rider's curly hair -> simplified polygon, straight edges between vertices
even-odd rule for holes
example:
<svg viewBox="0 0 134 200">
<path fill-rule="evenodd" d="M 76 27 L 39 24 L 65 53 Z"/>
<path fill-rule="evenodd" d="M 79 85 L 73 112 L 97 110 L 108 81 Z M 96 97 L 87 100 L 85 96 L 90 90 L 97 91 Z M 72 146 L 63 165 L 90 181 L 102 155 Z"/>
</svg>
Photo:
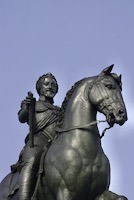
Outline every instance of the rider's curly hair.
<svg viewBox="0 0 134 200">
<path fill-rule="evenodd" d="M 55 76 L 50 73 L 46 73 L 48 74 L 45 74 L 39 77 L 39 78 L 36 83 L 36 89 L 38 94 L 40 95 L 40 92 L 41 86 L 45 79 L 46 78 L 50 77 L 53 78 L 56 83 L 57 89 L 56 94 L 58 91 L 58 84 L 56 78 L 54 77 Z"/>
</svg>

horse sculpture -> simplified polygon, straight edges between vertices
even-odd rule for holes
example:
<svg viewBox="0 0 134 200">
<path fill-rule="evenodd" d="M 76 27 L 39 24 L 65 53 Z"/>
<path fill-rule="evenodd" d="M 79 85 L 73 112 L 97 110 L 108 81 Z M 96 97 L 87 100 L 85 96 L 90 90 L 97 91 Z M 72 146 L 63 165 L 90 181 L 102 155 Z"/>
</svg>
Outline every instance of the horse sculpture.
<svg viewBox="0 0 134 200">
<path fill-rule="evenodd" d="M 59 127 L 56 129 L 59 134 L 58 138 L 54 141 L 48 150 L 44 160 L 43 168 L 43 172 L 37 185 L 36 191 L 32 199 L 43 200 L 127 200 L 127 198 L 116 194 L 110 191 L 109 192 L 110 178 L 110 165 L 107 156 L 105 155 L 101 146 L 101 139 L 97 125 L 96 116 L 98 111 L 104 114 L 109 125 L 111 127 L 115 124 L 123 125 L 127 119 L 127 115 L 125 105 L 121 93 L 121 77 L 116 74 L 111 73 L 113 66 L 110 66 L 102 71 L 98 76 L 85 78 L 75 84 L 68 93 L 62 105 L 62 111 L 59 122 Z M 19 190 L 18 190 L 12 195 L 4 199 L 19 200 L 18 196 Z M 2 191 L 0 189 L 0 193 L 5 195 L 3 186 L 5 186 L 7 182 L 5 177 L 1 184 Z M 4 200 L 0 194 L 0 200 Z"/>
</svg>

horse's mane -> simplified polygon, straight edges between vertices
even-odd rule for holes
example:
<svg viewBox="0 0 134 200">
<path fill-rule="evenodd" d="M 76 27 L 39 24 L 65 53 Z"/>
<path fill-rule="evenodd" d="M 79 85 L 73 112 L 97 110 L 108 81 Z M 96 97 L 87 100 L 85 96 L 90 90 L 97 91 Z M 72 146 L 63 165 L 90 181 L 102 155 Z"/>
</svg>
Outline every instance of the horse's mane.
<svg viewBox="0 0 134 200">
<path fill-rule="evenodd" d="M 85 80 L 87 78 L 84 78 L 76 82 L 66 94 L 66 95 L 63 102 L 61 106 L 61 110 L 59 116 L 59 118 L 58 127 L 61 128 L 63 124 L 64 120 L 64 116 L 68 102 L 75 90 L 81 83 L 81 82 Z"/>
</svg>

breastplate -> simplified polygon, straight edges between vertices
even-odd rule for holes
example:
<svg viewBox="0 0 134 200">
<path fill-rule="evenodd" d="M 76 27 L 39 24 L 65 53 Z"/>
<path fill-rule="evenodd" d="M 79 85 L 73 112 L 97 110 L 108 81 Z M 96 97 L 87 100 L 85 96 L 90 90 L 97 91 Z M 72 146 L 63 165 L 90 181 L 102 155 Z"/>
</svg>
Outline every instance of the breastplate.
<svg viewBox="0 0 134 200">
<path fill-rule="evenodd" d="M 56 126 L 58 117 L 59 109 L 58 107 L 57 109 L 57 107 L 47 103 L 38 101 L 36 102 L 35 111 L 35 123 L 37 127 L 38 125 L 40 130 L 37 131 L 39 131 L 48 132 L 51 137 L 53 138 L 55 135 L 56 134 L 55 131 Z"/>
</svg>

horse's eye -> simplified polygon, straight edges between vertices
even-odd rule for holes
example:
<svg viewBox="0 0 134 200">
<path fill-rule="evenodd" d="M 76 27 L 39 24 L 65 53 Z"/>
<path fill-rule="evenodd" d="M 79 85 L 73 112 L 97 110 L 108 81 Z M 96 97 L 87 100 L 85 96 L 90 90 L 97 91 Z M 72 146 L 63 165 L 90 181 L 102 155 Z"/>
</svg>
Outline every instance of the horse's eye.
<svg viewBox="0 0 134 200">
<path fill-rule="evenodd" d="M 105 84 L 105 88 L 106 87 L 109 89 L 113 89 L 113 85 L 111 84 Z"/>
</svg>

